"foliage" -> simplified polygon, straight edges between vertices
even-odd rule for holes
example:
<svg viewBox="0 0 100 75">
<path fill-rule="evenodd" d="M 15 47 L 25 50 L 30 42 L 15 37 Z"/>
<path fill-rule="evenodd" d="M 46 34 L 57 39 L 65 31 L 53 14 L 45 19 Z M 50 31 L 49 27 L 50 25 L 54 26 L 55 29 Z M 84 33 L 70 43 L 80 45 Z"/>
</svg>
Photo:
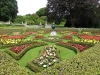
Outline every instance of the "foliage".
<svg viewBox="0 0 100 75">
<path fill-rule="evenodd" d="M 99 3 L 98 0 L 48 0 L 47 7 L 47 15 L 48 21 L 51 21 L 60 22 L 64 19 L 63 18 L 66 20 L 65 27 L 98 27 L 99 21 L 98 21 L 100 17 Z"/>
<path fill-rule="evenodd" d="M 40 74 L 45 75 L 99 75 L 100 73 L 100 61 L 98 61 L 100 58 L 100 43 L 96 45 L 93 47 L 92 47 L 85 51 L 76 55 L 74 58 L 72 58 L 62 61 L 58 64 L 43 71 L 43 72 L 36 74 L 37 75 L 42 75 Z"/>
<path fill-rule="evenodd" d="M 15 62 L 12 58 L 7 56 L 7 55 L 0 51 L 0 74 L 2 75 L 6 75 L 4 74 L 9 75 L 29 75 L 27 71 L 24 69 L 20 67 L 19 66 L 17 63 L 18 62 Z"/>
<path fill-rule="evenodd" d="M 23 16 L 18 15 L 14 20 L 15 23 L 19 23 L 22 24 L 20 23 L 25 22 L 25 20 Z"/>
<path fill-rule="evenodd" d="M 40 19 L 46 21 L 46 16 L 41 16 Z"/>
<path fill-rule="evenodd" d="M 47 17 L 45 16 L 41 16 L 40 19 L 41 24 L 44 25 L 45 25 L 45 23 L 47 19 Z"/>
<path fill-rule="evenodd" d="M 3 0 L 5 1 L 1 0 L 0 1 L 0 20 L 3 21 L 13 20 L 17 15 L 18 11 L 17 2 L 16 0 Z"/>
<path fill-rule="evenodd" d="M 46 10 L 45 12 L 46 8 L 45 6 L 44 8 L 40 8 L 36 13 L 39 17 L 44 16 L 46 16 Z"/>
<path fill-rule="evenodd" d="M 26 23 L 29 25 L 39 24 L 39 22 L 40 20 L 38 15 L 36 14 L 27 14 L 24 16 L 22 17 L 24 18 Z"/>
<path fill-rule="evenodd" d="M 27 23 L 29 25 L 39 25 L 41 23 L 43 25 L 44 25 L 46 20 L 48 20 L 46 18 L 46 14 L 45 9 L 47 8 L 43 7 L 45 8 L 40 8 L 36 13 L 35 15 L 35 13 L 31 14 L 27 14 L 23 16 L 19 15 L 15 18 L 14 23 Z"/>
<path fill-rule="evenodd" d="M 58 25 L 64 26 L 65 22 L 62 22 Z"/>
</svg>

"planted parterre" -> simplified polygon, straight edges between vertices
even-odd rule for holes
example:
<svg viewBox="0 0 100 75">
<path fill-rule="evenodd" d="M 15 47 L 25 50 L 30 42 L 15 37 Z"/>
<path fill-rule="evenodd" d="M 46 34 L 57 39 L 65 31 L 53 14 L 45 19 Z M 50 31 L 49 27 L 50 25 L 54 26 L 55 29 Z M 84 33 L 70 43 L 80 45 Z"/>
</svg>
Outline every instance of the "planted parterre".
<svg viewBox="0 0 100 75">
<path fill-rule="evenodd" d="M 87 31 L 83 31 L 79 32 L 78 29 L 63 29 L 65 30 L 60 29 L 56 29 L 57 35 L 58 36 L 50 36 L 51 29 L 39 29 L 38 31 L 34 29 L 18 29 L 14 31 L 14 28 L 12 31 L 8 29 L 7 28 L 7 32 L 5 28 L 5 32 L 0 35 L 0 49 L 5 56 L 9 58 L 10 56 L 12 57 L 11 60 L 15 59 L 17 62 L 16 61 L 15 66 L 12 64 L 10 64 L 10 66 L 14 66 L 14 67 L 18 66 L 25 67 L 24 71 L 23 72 L 19 71 L 21 69 L 17 68 L 18 70 L 18 71 L 15 70 L 11 67 L 9 67 L 10 70 L 12 69 L 13 73 L 11 73 L 11 71 L 4 71 L 9 69 L 3 68 L 6 66 L 1 67 L 1 64 L 0 66 L 0 73 L 3 75 L 17 75 L 17 71 L 18 73 L 20 75 L 99 75 L 100 73 L 100 62 L 98 61 L 100 58 L 99 53 L 100 55 L 100 49 L 99 44 L 100 40 L 99 31 L 97 34 L 95 31 L 95 33 Z M 69 57 L 71 57 L 71 55 L 68 50 L 72 51 L 74 55 L 73 56 L 75 57 L 70 58 L 68 59 L 67 55 L 70 55 Z M 5 59 L 6 58 L 2 58 L 4 62 Z M 9 62 L 4 63 L 3 61 L 3 63 L 4 65 Z M 31 69 L 32 72 L 30 72 Z M 5 65 L 8 66 L 9 66 L 9 65 Z M 28 71 L 26 71 L 27 69 Z M 9 74 L 10 72 L 11 74 Z M 33 73 L 34 72 L 36 73 Z M 40 73 L 37 73 L 38 72 Z"/>
</svg>

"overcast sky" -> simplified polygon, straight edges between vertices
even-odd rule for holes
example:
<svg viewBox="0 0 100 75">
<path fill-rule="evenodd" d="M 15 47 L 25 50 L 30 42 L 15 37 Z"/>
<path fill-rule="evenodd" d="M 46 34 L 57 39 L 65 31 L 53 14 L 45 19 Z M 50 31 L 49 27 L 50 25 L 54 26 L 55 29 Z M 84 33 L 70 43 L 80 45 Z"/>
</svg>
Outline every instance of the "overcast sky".
<svg viewBox="0 0 100 75">
<path fill-rule="evenodd" d="M 18 15 L 23 15 L 35 13 L 37 11 L 41 8 L 44 7 L 46 7 L 47 1 L 48 0 L 17 0 L 18 6 L 18 12 L 19 10 Z"/>
</svg>

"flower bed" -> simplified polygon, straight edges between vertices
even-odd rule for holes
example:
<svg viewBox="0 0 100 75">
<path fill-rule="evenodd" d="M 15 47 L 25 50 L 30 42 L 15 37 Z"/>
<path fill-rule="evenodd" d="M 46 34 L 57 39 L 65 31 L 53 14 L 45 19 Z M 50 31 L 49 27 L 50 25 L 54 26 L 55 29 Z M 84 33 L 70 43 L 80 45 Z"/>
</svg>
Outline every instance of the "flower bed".
<svg viewBox="0 0 100 75">
<path fill-rule="evenodd" d="M 42 69 L 49 67 L 55 64 L 56 63 L 57 63 L 61 60 L 58 53 L 59 53 L 56 47 L 57 46 L 45 46 L 43 50 L 41 50 L 41 51 L 38 58 L 35 59 L 31 62 L 34 64 L 30 64 L 30 66 L 33 65 L 38 67 Z M 34 66 L 33 69 L 35 68 Z M 37 71 L 39 71 L 38 69 Z M 31 67 L 31 69 L 32 69 L 32 68 Z"/>
<path fill-rule="evenodd" d="M 27 32 L 23 35 L 31 35 L 29 34 L 33 35 L 36 35 L 38 33 L 34 31 L 35 32 L 29 31 L 31 32 Z"/>
<path fill-rule="evenodd" d="M 44 37 L 45 36 L 37 35 L 33 37 L 35 38 L 33 39 L 43 39 Z"/>
<path fill-rule="evenodd" d="M 55 46 L 46 46 L 44 49 L 44 51 L 42 55 L 33 61 L 33 63 L 38 64 L 36 65 L 46 68 L 44 67 L 48 67 L 54 64 L 55 63 L 60 61 L 59 57 L 57 56 L 56 51 L 57 50 Z"/>
<path fill-rule="evenodd" d="M 11 48 L 6 50 L 6 52 L 14 58 L 18 60 L 21 59 L 22 56 L 29 50 L 33 48 L 45 45 L 47 44 L 43 42 L 33 42 L 35 43 L 20 45 L 22 46 L 17 46 L 11 47 Z"/>
<path fill-rule="evenodd" d="M 59 34 L 61 34 L 65 35 L 69 32 L 67 31 L 58 31 Z"/>
<path fill-rule="evenodd" d="M 15 39 L 17 38 L 11 39 L 13 38 L 1 38 L 0 41 L 3 45 L 10 45 L 22 43 L 31 42 L 34 40 L 32 39 L 19 38 Z"/>
<path fill-rule="evenodd" d="M 81 32 L 84 34 L 91 35 L 93 33 L 89 32 Z"/>
<path fill-rule="evenodd" d="M 78 32 L 72 31 L 68 32 L 69 35 L 74 35 L 78 34 Z"/>
<path fill-rule="evenodd" d="M 12 32 L 11 36 L 12 35 L 21 35 L 21 32 Z"/>
<path fill-rule="evenodd" d="M 88 36 L 78 36 L 82 39 L 87 39 L 96 40 L 100 40 L 100 36 L 92 36 L 86 35 Z"/>
<path fill-rule="evenodd" d="M 88 34 L 82 33 L 80 34 L 76 34 L 79 36 L 88 36 Z"/>
<path fill-rule="evenodd" d="M 71 40 L 73 39 L 72 36 L 68 36 L 66 35 L 61 37 L 64 39 Z"/>
<path fill-rule="evenodd" d="M 58 37 L 52 36 L 50 36 L 45 38 L 44 37 L 43 41 L 52 42 L 58 42 L 62 40 Z"/>
<path fill-rule="evenodd" d="M 0 37 L 5 36 L 9 35 L 7 34 L 9 33 L 3 32 L 1 34 L 0 32 Z"/>
<path fill-rule="evenodd" d="M 90 46 L 86 45 L 82 45 L 74 43 L 68 43 L 68 45 L 74 47 L 80 51 L 81 52 L 88 48 Z"/>
<path fill-rule="evenodd" d="M 23 35 L 17 35 L 15 36 L 2 36 L 3 39 L 22 39 L 26 37 Z"/>
<path fill-rule="evenodd" d="M 92 46 L 100 42 L 100 41 L 96 40 L 86 39 L 74 39 L 71 41 L 79 43 L 88 44 L 91 46 Z"/>
<path fill-rule="evenodd" d="M 28 46 L 32 46 L 34 44 L 24 44 L 26 45 L 15 46 L 11 47 L 10 50 L 18 54 L 20 52 L 24 49 L 28 47 Z"/>
<path fill-rule="evenodd" d="M 74 50 L 75 53 L 79 52 L 78 51 L 82 52 L 83 51 L 89 47 L 88 45 L 84 45 L 75 43 L 68 43 L 64 42 L 60 42 L 56 44 L 58 45 L 69 48 L 70 49 Z"/>
</svg>

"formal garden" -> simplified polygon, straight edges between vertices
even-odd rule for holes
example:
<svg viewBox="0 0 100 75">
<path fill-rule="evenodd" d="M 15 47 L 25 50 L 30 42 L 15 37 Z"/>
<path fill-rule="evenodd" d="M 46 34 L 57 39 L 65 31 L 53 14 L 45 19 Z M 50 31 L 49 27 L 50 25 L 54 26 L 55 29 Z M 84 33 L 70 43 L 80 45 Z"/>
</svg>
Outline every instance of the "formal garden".
<svg viewBox="0 0 100 75">
<path fill-rule="evenodd" d="M 47 3 L 43 8 L 41 5 L 44 1 L 41 2 L 36 0 L 38 3 L 36 4 L 35 0 L 26 0 L 16 0 L 0 0 L 0 75 L 100 75 L 100 0 L 44 0 L 48 2 Z M 41 8 L 37 9 L 35 9 L 39 6 L 41 6 Z M 24 13 L 20 13 L 21 10 Z"/>
<path fill-rule="evenodd" d="M 0 75 L 99 75 L 100 73 L 100 60 L 99 62 L 100 56 L 100 30 L 98 29 L 75 28 L 56 28 L 55 30 L 57 34 L 56 36 L 50 36 L 50 32 L 53 30 L 50 28 L 47 29 L 43 28 L 39 29 L 29 28 L 23 28 L 19 27 L 21 28 L 12 28 L 14 29 L 8 28 L 0 28 L 1 32 L 0 30 Z"/>
</svg>

